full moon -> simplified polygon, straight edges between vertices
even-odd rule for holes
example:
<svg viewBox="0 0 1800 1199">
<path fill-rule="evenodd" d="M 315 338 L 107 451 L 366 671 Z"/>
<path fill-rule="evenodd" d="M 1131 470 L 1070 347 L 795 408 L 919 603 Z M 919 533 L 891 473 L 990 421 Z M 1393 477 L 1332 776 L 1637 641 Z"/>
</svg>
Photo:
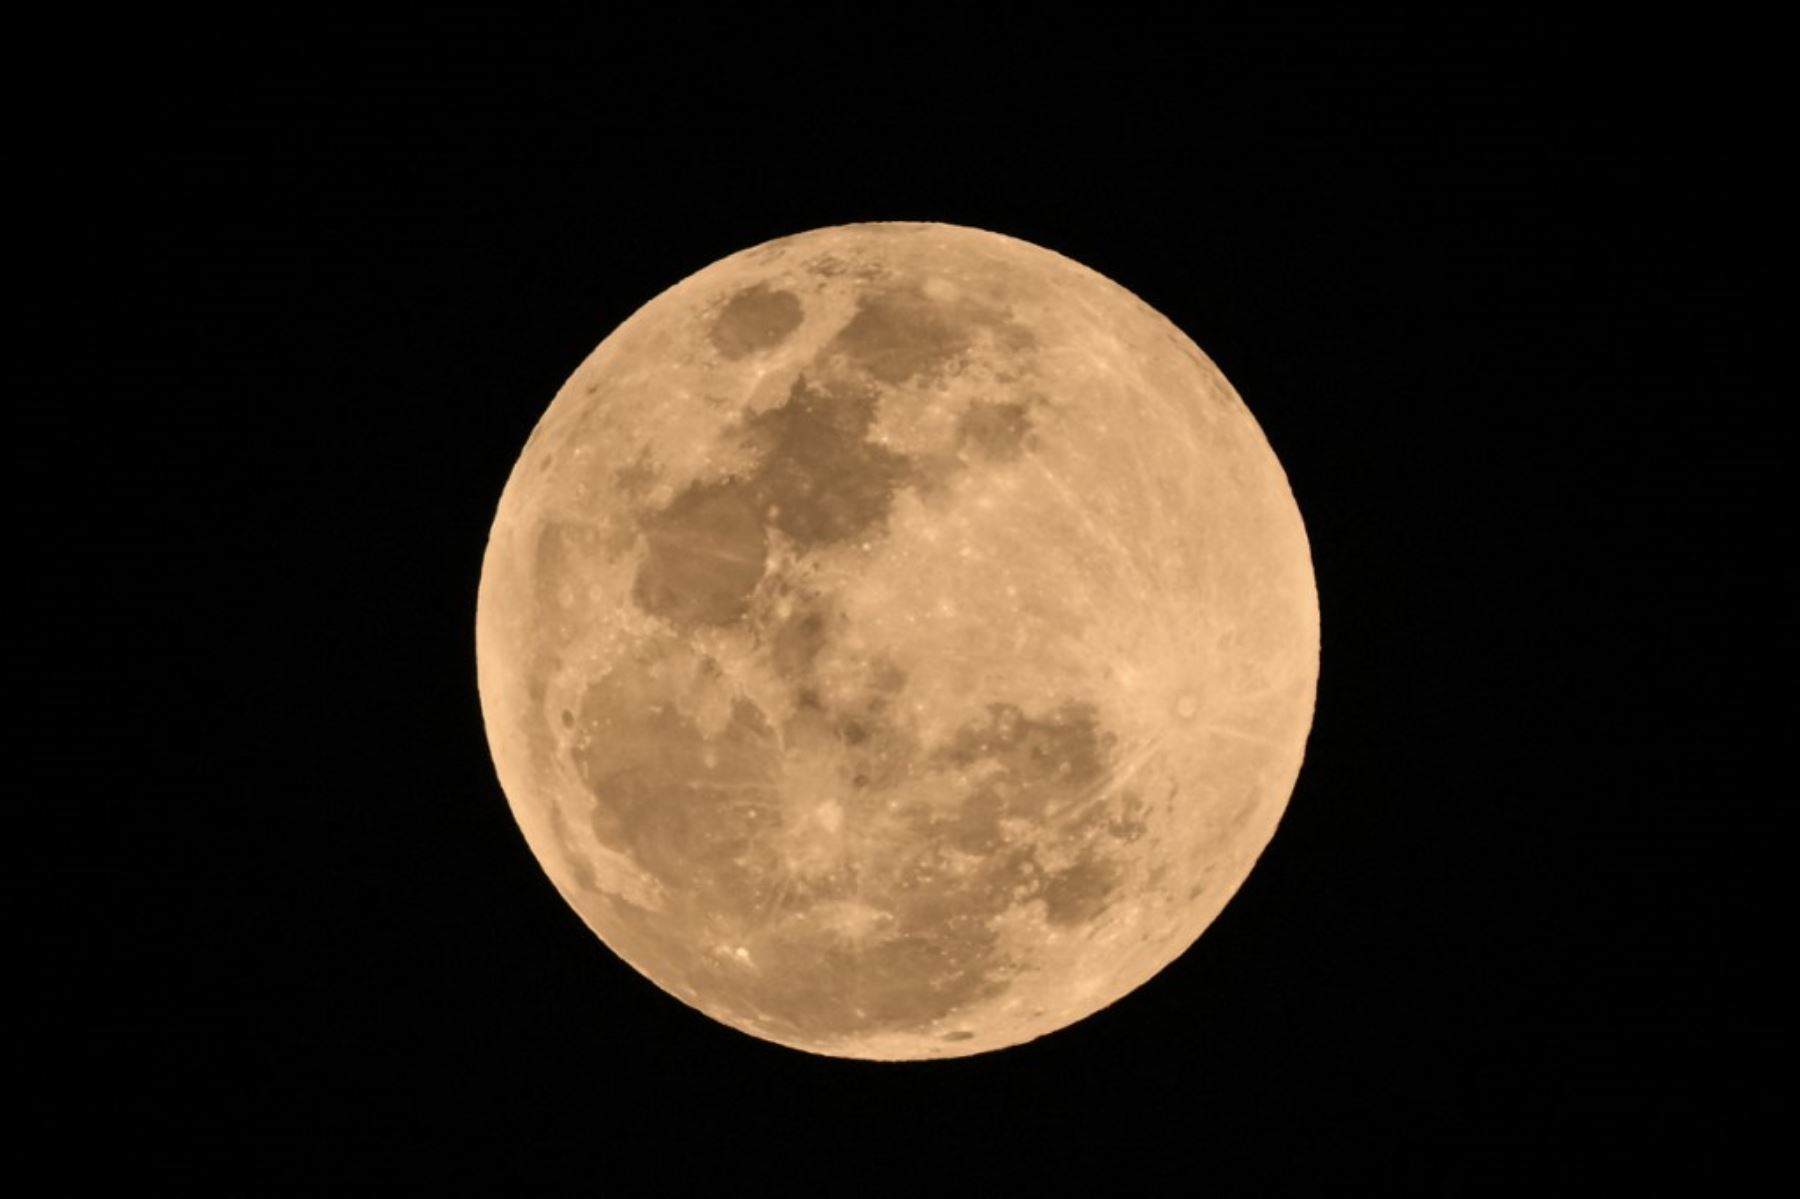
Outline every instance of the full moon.
<svg viewBox="0 0 1800 1199">
<path fill-rule="evenodd" d="M 1175 326 L 1118 284 L 1055 252 L 988 231 L 931 223 L 869 223 L 813 230 L 732 254 L 654 297 L 600 344 L 558 393 L 528 439 L 500 499 L 481 570 L 475 638 L 481 708 L 499 780 L 530 848 L 564 898 L 619 957 L 676 999 L 744 1033 L 815 1054 L 884 1061 L 992 1052 L 1061 1029 L 1128 995 L 1185 951 L 1224 908 L 1271 839 L 1296 781 L 1311 723 L 1319 662 L 1318 605 L 1305 529 L 1284 472 L 1255 419 L 1215 365 Z"/>
</svg>

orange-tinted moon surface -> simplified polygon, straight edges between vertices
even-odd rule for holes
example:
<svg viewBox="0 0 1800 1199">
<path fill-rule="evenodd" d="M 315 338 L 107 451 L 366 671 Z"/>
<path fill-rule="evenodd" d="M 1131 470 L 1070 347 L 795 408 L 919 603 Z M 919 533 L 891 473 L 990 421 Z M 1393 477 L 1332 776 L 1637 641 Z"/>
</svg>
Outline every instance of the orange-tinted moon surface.
<svg viewBox="0 0 1800 1199">
<path fill-rule="evenodd" d="M 1249 411 L 1217 368 L 1174 326 L 1117 284 L 1054 252 L 998 234 L 941 224 L 881 223 L 826 228 L 770 242 L 719 261 L 654 298 L 607 338 L 554 398 L 512 471 L 490 533 L 478 596 L 477 655 L 482 708 L 499 778 L 529 845 L 562 895 L 615 953 L 674 997 L 743 1032 L 806 1051 L 851 1058 L 912 1059 L 974 1054 L 1016 1044 L 1066 1026 L 1130 993 L 1189 947 L 1243 882 L 1288 804 L 1311 723 L 1319 659 L 1318 607 L 1305 530 L 1283 470 Z"/>
</svg>

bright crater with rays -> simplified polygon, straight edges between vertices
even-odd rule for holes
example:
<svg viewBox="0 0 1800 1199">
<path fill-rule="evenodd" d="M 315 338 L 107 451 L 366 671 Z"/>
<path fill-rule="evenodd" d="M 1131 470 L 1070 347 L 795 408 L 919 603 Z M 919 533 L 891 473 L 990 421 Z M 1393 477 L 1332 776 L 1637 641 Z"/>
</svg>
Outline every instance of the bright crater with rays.
<svg viewBox="0 0 1800 1199">
<path fill-rule="evenodd" d="M 1295 783 L 1312 718 L 1319 649 L 1317 602 L 1304 528 L 1283 471 L 1250 413 L 1214 365 L 1170 323 L 1113 282 L 1051 251 L 992 233 L 947 225 L 888 223 L 831 227 L 771 242 L 718 261 L 652 300 L 602 343 L 558 394 L 528 441 L 502 496 L 483 564 L 476 630 L 481 701 L 497 772 L 529 845 L 566 900 L 622 959 L 686 1004 L 747 1033 L 814 1053 L 887 1060 L 965 1055 L 1017 1044 L 1075 1022 L 1137 988 L 1191 945 L 1235 892 L 1270 839 Z"/>
</svg>

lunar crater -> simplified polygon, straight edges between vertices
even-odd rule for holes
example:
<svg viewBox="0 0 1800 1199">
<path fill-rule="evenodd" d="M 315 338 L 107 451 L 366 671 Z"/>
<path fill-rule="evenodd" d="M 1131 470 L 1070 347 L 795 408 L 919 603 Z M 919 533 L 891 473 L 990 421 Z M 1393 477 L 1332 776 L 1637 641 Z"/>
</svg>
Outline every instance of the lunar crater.
<svg viewBox="0 0 1800 1199">
<path fill-rule="evenodd" d="M 773 288 L 765 283 L 757 283 L 734 294 L 712 320 L 708 334 L 711 344 L 726 360 L 735 361 L 779 345 L 800 326 L 804 318 L 804 310 L 800 297 L 790 291 Z"/>
</svg>

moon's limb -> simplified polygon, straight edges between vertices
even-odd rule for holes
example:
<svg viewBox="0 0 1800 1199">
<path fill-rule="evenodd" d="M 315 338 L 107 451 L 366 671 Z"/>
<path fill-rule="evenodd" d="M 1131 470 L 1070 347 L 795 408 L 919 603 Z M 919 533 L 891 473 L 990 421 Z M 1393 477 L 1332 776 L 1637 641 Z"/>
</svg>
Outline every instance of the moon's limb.
<svg viewBox="0 0 1800 1199">
<path fill-rule="evenodd" d="M 502 498 L 484 563 L 476 634 L 481 695 L 498 772 L 527 840 L 565 897 L 620 956 L 670 993 L 743 1031 L 813 1052 L 880 1059 L 965 1055 L 1018 1043 L 1071 1023 L 1138 987 L 1193 942 L 1236 890 L 1272 834 L 1296 777 L 1312 712 L 1318 653 L 1317 606 L 1304 530 L 1280 466 L 1237 394 L 1192 342 L 1123 289 L 1050 251 L 974 229 L 902 224 L 823 229 L 733 255 L 679 284 L 637 312 L 575 372 L 534 432 Z"/>
</svg>

